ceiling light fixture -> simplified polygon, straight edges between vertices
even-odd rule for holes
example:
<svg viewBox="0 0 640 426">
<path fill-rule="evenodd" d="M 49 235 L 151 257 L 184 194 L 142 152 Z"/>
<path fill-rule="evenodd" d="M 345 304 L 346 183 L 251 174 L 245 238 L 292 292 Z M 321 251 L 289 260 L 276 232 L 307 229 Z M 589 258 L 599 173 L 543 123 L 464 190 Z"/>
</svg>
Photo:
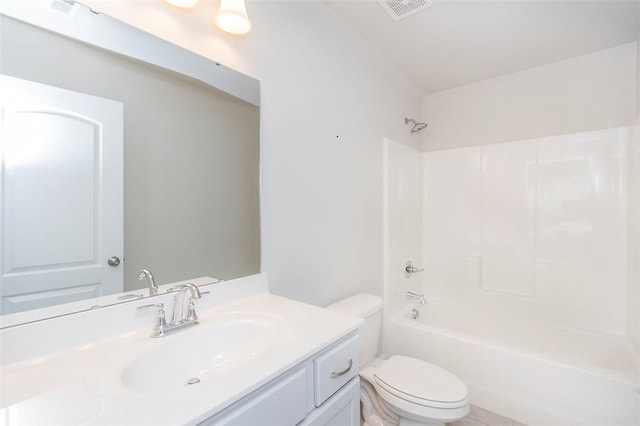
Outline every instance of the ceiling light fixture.
<svg viewBox="0 0 640 426">
<path fill-rule="evenodd" d="M 197 0 L 162 0 L 167 4 L 181 8 L 190 8 L 195 6 L 197 2 Z"/>
<path fill-rule="evenodd" d="M 244 34 L 250 31 L 251 27 L 251 23 L 247 14 L 244 0 L 221 0 L 220 7 L 216 15 L 215 20 L 216 25 L 223 31 L 233 34 Z"/>
</svg>

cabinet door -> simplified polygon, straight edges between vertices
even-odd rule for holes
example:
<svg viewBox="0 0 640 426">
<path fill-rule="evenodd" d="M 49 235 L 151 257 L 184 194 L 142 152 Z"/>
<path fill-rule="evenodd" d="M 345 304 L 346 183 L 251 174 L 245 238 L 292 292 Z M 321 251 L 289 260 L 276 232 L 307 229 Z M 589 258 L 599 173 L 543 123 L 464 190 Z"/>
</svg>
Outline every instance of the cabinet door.
<svg viewBox="0 0 640 426">
<path fill-rule="evenodd" d="M 360 426 L 360 384 L 359 377 L 356 376 L 347 384 L 321 406 L 308 416 L 299 426 Z"/>
<path fill-rule="evenodd" d="M 283 379 L 269 385 L 264 389 L 258 391 L 246 401 L 241 403 L 238 407 L 232 407 L 229 412 L 204 421 L 200 425 L 250 426 L 281 425 L 296 425 L 306 414 L 306 370 L 302 368 L 290 374 Z"/>
</svg>

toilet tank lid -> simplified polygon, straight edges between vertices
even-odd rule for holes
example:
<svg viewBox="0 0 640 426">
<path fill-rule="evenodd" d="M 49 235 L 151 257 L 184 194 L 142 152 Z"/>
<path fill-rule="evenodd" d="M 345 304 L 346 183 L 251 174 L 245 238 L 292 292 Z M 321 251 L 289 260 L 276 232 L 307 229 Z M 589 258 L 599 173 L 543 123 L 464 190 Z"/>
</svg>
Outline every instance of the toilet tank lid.
<svg viewBox="0 0 640 426">
<path fill-rule="evenodd" d="M 377 312 L 381 311 L 382 307 L 382 298 L 375 295 L 363 293 L 359 293 L 341 300 L 326 307 L 327 309 L 344 314 L 365 318 Z"/>
</svg>

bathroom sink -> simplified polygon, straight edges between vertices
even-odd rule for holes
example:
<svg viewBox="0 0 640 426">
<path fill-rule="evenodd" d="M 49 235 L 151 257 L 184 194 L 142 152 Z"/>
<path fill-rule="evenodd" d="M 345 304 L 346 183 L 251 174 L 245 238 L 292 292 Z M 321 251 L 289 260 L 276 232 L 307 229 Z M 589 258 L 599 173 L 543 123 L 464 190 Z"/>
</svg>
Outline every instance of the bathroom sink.
<svg viewBox="0 0 640 426">
<path fill-rule="evenodd" d="M 283 327 L 276 317 L 237 314 L 208 319 L 188 330 L 159 339 L 153 339 L 153 347 L 143 352 L 126 365 L 121 374 L 121 382 L 129 389 L 140 392 L 161 392 L 184 389 L 193 386 L 202 386 L 209 382 L 217 382 L 225 376 L 237 371 L 265 353 L 277 342 Z"/>
</svg>

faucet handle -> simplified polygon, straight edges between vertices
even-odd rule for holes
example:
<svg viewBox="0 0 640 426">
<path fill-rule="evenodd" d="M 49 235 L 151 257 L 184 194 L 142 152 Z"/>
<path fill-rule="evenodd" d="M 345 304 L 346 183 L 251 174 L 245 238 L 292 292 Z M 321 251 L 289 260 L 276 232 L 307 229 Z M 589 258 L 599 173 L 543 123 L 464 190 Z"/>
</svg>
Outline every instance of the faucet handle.
<svg viewBox="0 0 640 426">
<path fill-rule="evenodd" d="M 164 303 L 159 303 L 157 304 L 149 304 L 140 306 L 136 309 L 141 310 L 147 310 L 154 307 L 159 308 L 157 314 L 157 319 L 154 328 L 152 332 L 151 337 L 163 337 L 166 325 L 166 320 L 164 308 Z"/>
<path fill-rule="evenodd" d="M 198 318 L 196 313 L 195 310 L 195 304 L 192 299 L 191 299 L 189 303 L 187 316 L 186 317 L 186 321 L 193 322 L 198 322 Z"/>
</svg>

